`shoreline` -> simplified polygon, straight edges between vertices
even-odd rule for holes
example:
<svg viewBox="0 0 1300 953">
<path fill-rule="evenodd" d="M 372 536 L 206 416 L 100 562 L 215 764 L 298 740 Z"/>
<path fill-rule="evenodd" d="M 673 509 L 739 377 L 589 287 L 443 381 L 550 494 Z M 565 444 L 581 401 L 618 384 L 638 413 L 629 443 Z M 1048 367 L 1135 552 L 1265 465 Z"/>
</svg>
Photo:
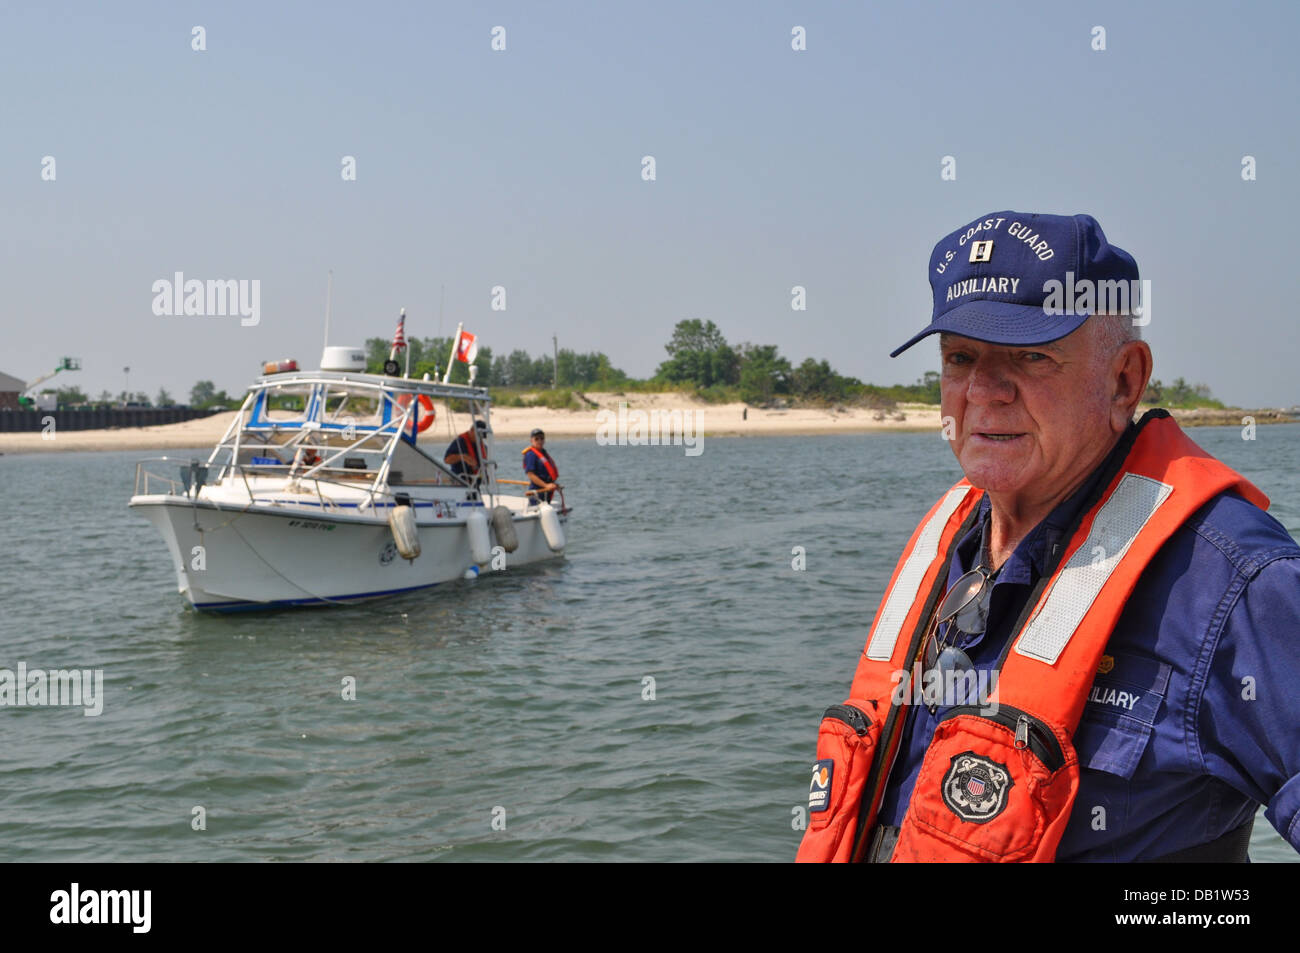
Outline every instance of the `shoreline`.
<svg viewBox="0 0 1300 953">
<path fill-rule="evenodd" d="M 933 432 L 942 429 L 938 405 L 900 404 L 890 413 L 859 407 L 760 409 L 740 403 L 710 404 L 677 392 L 645 394 L 587 393 L 587 410 L 557 410 L 541 407 L 493 407 L 491 417 L 496 440 L 526 442 L 532 428 L 541 427 L 550 439 L 594 438 L 600 428 L 599 415 L 603 410 L 620 415 L 620 404 L 627 404 L 627 413 L 678 413 L 692 424 L 695 432 L 710 438 L 848 434 Z M 25 453 L 188 449 L 215 446 L 237 411 L 228 411 L 205 418 L 162 426 L 61 432 L 46 440 L 40 432 L 0 433 L 0 455 Z M 1171 410 L 1181 426 L 1243 426 L 1243 418 L 1252 416 L 1257 425 L 1294 422 L 1299 418 L 1278 409 L 1226 409 Z M 440 402 L 436 423 L 420 437 L 421 445 L 444 446 L 469 423 L 467 414 L 450 415 Z"/>
</svg>

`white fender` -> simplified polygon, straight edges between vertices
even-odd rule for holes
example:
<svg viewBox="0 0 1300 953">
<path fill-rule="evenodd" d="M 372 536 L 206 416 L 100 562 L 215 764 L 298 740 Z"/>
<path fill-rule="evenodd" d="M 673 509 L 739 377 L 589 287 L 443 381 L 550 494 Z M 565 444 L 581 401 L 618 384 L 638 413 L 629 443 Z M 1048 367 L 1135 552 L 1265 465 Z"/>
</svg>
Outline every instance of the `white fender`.
<svg viewBox="0 0 1300 953">
<path fill-rule="evenodd" d="M 391 510 L 388 518 L 388 522 L 397 548 L 402 557 L 412 561 L 419 556 L 421 552 L 413 507 L 406 505 L 397 505 Z"/>
<path fill-rule="evenodd" d="M 550 503 L 541 503 L 539 507 L 539 517 L 543 533 L 550 549 L 555 552 L 562 552 L 565 546 L 565 536 L 557 512 Z"/>
<path fill-rule="evenodd" d="M 511 512 L 507 507 L 499 505 L 493 509 L 491 520 L 497 539 L 507 553 L 514 553 L 518 548 L 518 539 Z"/>
<path fill-rule="evenodd" d="M 491 560 L 490 544 L 487 515 L 482 507 L 473 507 L 466 518 L 466 525 L 472 557 L 475 564 L 486 564 Z"/>
</svg>

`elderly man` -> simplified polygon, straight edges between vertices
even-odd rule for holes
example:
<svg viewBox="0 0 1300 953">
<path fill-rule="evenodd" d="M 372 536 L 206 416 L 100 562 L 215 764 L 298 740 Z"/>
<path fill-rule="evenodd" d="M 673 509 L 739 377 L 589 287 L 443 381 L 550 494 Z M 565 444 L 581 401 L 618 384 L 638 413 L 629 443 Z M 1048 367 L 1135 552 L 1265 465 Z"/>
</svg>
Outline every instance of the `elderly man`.
<svg viewBox="0 0 1300 953">
<path fill-rule="evenodd" d="M 1131 315 L 1096 313 L 1139 282 L 1134 258 L 1109 243 L 1094 218 L 1007 212 L 984 216 L 938 242 L 930 261 L 933 321 L 894 353 L 938 332 L 944 430 L 965 476 L 926 514 L 905 548 L 870 631 L 847 702 L 828 708 L 821 724 L 800 861 L 1243 861 L 1256 808 L 1300 850 L 1300 549 L 1266 510 L 1269 501 L 1257 488 L 1194 444 L 1163 410 L 1133 419 L 1153 363 Z M 1084 308 L 1059 308 L 1060 288 L 1089 289 Z"/>
</svg>

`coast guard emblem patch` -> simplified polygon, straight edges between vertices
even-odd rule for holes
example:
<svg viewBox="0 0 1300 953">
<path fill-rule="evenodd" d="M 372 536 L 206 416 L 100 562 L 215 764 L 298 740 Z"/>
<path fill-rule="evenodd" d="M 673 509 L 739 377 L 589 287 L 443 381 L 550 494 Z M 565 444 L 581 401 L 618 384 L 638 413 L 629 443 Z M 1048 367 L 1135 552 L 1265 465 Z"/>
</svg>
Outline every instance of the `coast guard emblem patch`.
<svg viewBox="0 0 1300 953">
<path fill-rule="evenodd" d="M 993 248 L 993 241 L 991 240 L 972 242 L 970 251 L 969 262 L 973 263 L 990 262 Z"/>
<path fill-rule="evenodd" d="M 981 824 L 990 821 L 1003 811 L 1007 803 L 1007 796 L 1014 783 L 1005 766 L 968 750 L 952 758 L 950 767 L 942 782 L 942 797 L 945 805 L 963 820 Z"/>
<path fill-rule="evenodd" d="M 808 808 L 810 813 L 828 810 L 834 763 L 832 759 L 821 759 L 814 762 L 810 786 Z"/>
</svg>

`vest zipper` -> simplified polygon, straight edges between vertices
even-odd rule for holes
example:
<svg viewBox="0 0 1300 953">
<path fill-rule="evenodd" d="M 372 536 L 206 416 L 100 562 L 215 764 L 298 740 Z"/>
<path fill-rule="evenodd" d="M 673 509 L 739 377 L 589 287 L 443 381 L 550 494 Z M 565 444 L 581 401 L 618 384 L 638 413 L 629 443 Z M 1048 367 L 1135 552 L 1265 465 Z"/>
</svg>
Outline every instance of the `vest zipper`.
<svg viewBox="0 0 1300 953">
<path fill-rule="evenodd" d="M 1012 706 L 1001 704 L 996 714 L 982 714 L 982 707 L 975 705 L 954 706 L 940 722 L 962 714 L 973 714 L 1001 725 L 1013 731 L 1015 735 L 1014 745 L 1018 750 L 1028 747 L 1050 772 L 1055 773 L 1064 763 L 1064 755 L 1054 733 L 1045 723 Z"/>
<path fill-rule="evenodd" d="M 834 718 L 848 724 L 855 731 L 858 736 L 864 736 L 870 728 L 870 720 L 864 712 L 854 706 L 844 705 L 832 705 L 825 710 L 823 718 Z"/>
</svg>

